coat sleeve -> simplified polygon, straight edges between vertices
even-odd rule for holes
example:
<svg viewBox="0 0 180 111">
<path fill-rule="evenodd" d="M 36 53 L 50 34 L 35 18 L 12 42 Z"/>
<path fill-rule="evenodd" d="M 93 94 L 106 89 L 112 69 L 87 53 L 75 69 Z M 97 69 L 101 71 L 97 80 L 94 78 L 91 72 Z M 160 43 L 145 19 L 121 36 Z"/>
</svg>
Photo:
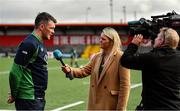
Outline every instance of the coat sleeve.
<svg viewBox="0 0 180 111">
<path fill-rule="evenodd" d="M 129 45 L 122 56 L 120 61 L 122 65 L 123 66 L 127 68 L 128 68 L 136 70 L 141 70 L 146 66 L 148 67 L 154 65 L 156 62 L 156 55 L 153 54 L 155 53 L 148 52 L 150 53 L 139 54 L 141 53 L 136 53 L 138 49 L 138 46 L 132 43 L 130 44 Z"/>
<path fill-rule="evenodd" d="M 138 49 L 138 45 L 137 47 L 136 45 L 131 43 L 131 45 L 130 43 L 122 56 L 120 61 L 121 61 L 122 66 L 127 67 L 125 68 L 135 69 L 139 69 L 139 66 L 141 66 L 139 60 L 139 55 L 137 54 L 136 53 Z"/>
<path fill-rule="evenodd" d="M 94 60 L 95 62 L 96 55 L 89 61 L 90 62 L 83 67 L 81 68 L 72 68 L 71 66 L 71 73 L 73 77 L 78 78 L 82 78 L 87 76 L 91 74 L 92 69 L 94 65 Z"/>
<path fill-rule="evenodd" d="M 128 102 L 130 91 L 130 69 L 125 68 L 120 65 L 119 71 L 120 85 L 119 93 L 118 98 L 117 110 L 126 110 L 126 109 Z"/>
</svg>

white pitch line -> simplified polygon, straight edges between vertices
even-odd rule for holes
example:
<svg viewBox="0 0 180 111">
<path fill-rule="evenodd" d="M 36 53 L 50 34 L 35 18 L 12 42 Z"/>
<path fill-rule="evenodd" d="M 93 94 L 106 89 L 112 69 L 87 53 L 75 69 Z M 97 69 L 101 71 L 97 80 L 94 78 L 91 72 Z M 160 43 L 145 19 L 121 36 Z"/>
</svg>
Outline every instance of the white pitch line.
<svg viewBox="0 0 180 111">
<path fill-rule="evenodd" d="M 2 71 L 1 73 L 0 71 L 0 75 L 7 74 L 10 72 L 8 71 Z"/>
<path fill-rule="evenodd" d="M 57 70 L 57 69 L 61 70 L 61 66 L 57 67 L 49 67 L 48 70 Z"/>
<path fill-rule="evenodd" d="M 64 109 L 70 108 L 71 107 L 84 103 L 84 101 L 78 101 L 80 102 L 73 103 L 59 108 L 52 110 L 53 111 L 60 111 Z M 138 84 L 131 85 L 131 89 L 133 89 L 142 85 L 142 83 L 138 83 Z M 86 84 L 88 83 L 87 81 Z"/>
<path fill-rule="evenodd" d="M 137 87 L 142 86 L 142 83 L 138 83 L 138 84 L 131 85 L 131 89 L 133 89 Z"/>
<path fill-rule="evenodd" d="M 69 108 L 80 104 L 84 103 L 84 101 L 78 101 L 78 102 L 67 105 L 62 107 L 51 110 L 52 111 L 61 111 L 61 110 Z"/>
</svg>

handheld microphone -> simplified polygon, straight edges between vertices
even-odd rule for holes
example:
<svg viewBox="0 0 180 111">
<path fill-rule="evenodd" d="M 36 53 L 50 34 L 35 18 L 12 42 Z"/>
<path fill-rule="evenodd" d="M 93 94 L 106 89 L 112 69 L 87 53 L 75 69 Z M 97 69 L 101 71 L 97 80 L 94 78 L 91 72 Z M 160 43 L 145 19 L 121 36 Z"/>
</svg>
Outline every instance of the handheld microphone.
<svg viewBox="0 0 180 111">
<path fill-rule="evenodd" d="M 58 59 L 64 67 L 65 65 L 62 59 L 62 54 L 60 50 L 56 49 L 53 53 L 53 54 L 57 61 Z M 66 72 L 66 77 L 70 79 L 71 81 L 73 79 L 72 75 L 69 73 L 71 72 L 67 73 Z"/>
</svg>

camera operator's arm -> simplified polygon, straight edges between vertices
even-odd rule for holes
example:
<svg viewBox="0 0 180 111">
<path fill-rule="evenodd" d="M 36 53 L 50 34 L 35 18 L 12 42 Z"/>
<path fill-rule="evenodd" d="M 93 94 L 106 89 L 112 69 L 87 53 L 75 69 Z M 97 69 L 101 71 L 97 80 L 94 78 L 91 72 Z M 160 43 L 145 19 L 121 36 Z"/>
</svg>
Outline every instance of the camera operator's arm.
<svg viewBox="0 0 180 111">
<path fill-rule="evenodd" d="M 140 34 L 136 35 L 135 35 L 131 43 L 130 43 L 122 56 L 121 61 L 120 59 L 122 66 L 123 66 L 127 68 L 136 69 L 141 69 L 142 65 L 140 64 L 142 63 L 139 57 L 139 54 L 134 54 L 137 52 L 138 48 L 143 40 L 143 36 Z"/>
</svg>

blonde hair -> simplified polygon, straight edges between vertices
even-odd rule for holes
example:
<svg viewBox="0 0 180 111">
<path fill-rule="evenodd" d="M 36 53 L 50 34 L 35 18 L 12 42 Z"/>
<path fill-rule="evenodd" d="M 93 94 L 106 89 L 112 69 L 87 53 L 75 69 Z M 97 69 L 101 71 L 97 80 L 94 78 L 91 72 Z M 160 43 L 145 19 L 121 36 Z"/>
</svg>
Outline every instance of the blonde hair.
<svg viewBox="0 0 180 111">
<path fill-rule="evenodd" d="M 164 36 L 165 42 L 165 44 L 169 46 L 174 49 L 176 49 L 178 45 L 179 41 L 179 36 L 177 32 L 175 32 L 177 31 L 171 28 L 163 28 L 160 30 L 163 34 L 161 35 Z"/>
<path fill-rule="evenodd" d="M 115 52 L 116 50 L 120 50 L 121 48 L 120 49 L 121 45 L 121 41 L 119 35 L 115 29 L 110 27 L 107 27 L 103 29 L 102 33 L 112 40 L 113 42 L 112 52 Z"/>
</svg>

